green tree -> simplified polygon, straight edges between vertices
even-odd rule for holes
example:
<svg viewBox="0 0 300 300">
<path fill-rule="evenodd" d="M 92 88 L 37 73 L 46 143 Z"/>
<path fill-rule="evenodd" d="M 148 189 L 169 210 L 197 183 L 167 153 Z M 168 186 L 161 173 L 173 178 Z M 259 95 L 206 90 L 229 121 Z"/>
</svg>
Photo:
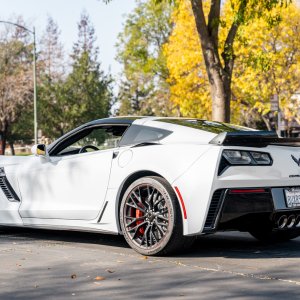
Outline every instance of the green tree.
<svg viewBox="0 0 300 300">
<path fill-rule="evenodd" d="M 39 96 L 38 106 L 39 125 L 42 130 L 44 136 L 52 138 L 59 137 L 65 132 L 64 127 L 64 115 L 65 113 L 63 107 L 66 100 L 66 96 L 64 84 L 65 84 L 65 75 L 66 65 L 63 47 L 60 41 L 60 31 L 57 25 L 51 17 L 49 17 L 45 32 L 42 37 L 38 63 L 39 77 L 39 88 L 38 92 Z"/>
<path fill-rule="evenodd" d="M 77 126 L 93 119 L 100 118 L 108 116 L 112 99 L 111 84 L 111 77 L 102 71 L 98 59 L 98 49 L 94 44 L 96 39 L 94 29 L 87 15 L 83 12 L 78 27 L 78 40 L 74 45 L 71 57 L 71 66 L 70 71 L 66 76 L 65 74 L 68 67 L 66 66 L 63 48 L 60 42 L 59 36 L 60 32 L 55 22 L 49 18 L 45 33 L 42 39 L 42 49 L 39 56 L 40 76 L 39 100 L 40 105 L 39 109 L 41 118 L 40 122 L 43 133 L 46 137 L 55 138 L 60 136 Z"/>
<path fill-rule="evenodd" d="M 98 58 L 99 49 L 94 44 L 95 40 L 96 40 L 94 28 L 91 23 L 87 14 L 83 13 L 80 21 L 78 25 L 78 41 L 74 44 L 72 56 L 72 71 L 68 76 L 65 83 L 64 88 L 66 94 L 66 98 L 62 106 L 64 113 L 64 131 L 69 130 L 72 128 L 90 120 L 100 118 L 107 117 L 109 113 L 112 100 L 111 82 L 112 82 L 110 75 L 105 75 L 101 68 Z"/>
<path fill-rule="evenodd" d="M 19 115 L 17 119 L 11 124 L 7 137 L 7 142 L 9 145 L 11 150 L 11 154 L 15 156 L 15 149 L 14 147 L 16 142 L 18 142 L 22 145 L 28 145 L 32 144 L 33 132 L 33 105 L 29 105 L 26 109 L 22 109 L 22 111 Z"/>
<path fill-rule="evenodd" d="M 168 77 L 168 70 L 166 66 L 166 61 L 162 50 L 162 46 L 167 40 L 172 29 L 171 14 L 174 6 L 167 3 L 162 3 L 157 6 L 153 0 L 137 0 L 137 6 L 133 12 L 127 16 L 124 27 L 123 32 L 119 34 L 119 38 L 117 46 L 118 53 L 117 58 L 119 62 L 123 65 L 123 69 L 118 98 L 120 102 L 119 114 L 164 115 L 168 115 L 172 113 L 169 98 L 169 86 L 165 79 Z"/>
<path fill-rule="evenodd" d="M 0 153 L 4 155 L 7 142 L 9 142 L 13 146 L 14 138 L 18 135 L 20 127 L 14 126 L 13 125 L 20 122 L 21 118 L 28 110 L 32 109 L 33 90 L 32 79 L 32 45 L 30 42 L 30 38 L 26 32 L 23 29 L 9 25 L 5 25 L 3 30 L 0 33 L 0 136 L 1 140 Z M 23 23 L 22 19 L 18 18 L 15 22 L 22 25 Z"/>
</svg>

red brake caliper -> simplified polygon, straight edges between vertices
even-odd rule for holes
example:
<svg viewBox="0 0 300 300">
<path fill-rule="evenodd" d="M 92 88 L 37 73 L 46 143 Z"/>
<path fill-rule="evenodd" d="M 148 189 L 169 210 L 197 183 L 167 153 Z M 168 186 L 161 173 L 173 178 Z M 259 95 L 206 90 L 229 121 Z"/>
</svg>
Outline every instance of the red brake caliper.
<svg viewBox="0 0 300 300">
<path fill-rule="evenodd" d="M 143 212 L 140 210 L 136 209 L 136 213 L 135 217 L 138 218 L 142 217 L 143 216 Z M 142 234 L 144 234 L 144 228 L 142 226 L 139 228 L 139 232 Z M 137 220 L 136 223 L 136 225 L 138 225 L 142 223 L 144 221 L 140 220 Z"/>
</svg>

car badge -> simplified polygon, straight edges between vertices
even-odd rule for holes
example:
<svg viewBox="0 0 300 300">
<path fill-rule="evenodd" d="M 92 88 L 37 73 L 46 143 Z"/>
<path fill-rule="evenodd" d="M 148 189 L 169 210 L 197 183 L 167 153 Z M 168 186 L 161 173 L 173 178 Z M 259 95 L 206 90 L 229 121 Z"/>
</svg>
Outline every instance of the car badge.
<svg viewBox="0 0 300 300">
<path fill-rule="evenodd" d="M 297 165 L 300 166 L 300 157 L 298 160 L 296 157 L 292 155 L 291 156 L 292 158 Z"/>
</svg>

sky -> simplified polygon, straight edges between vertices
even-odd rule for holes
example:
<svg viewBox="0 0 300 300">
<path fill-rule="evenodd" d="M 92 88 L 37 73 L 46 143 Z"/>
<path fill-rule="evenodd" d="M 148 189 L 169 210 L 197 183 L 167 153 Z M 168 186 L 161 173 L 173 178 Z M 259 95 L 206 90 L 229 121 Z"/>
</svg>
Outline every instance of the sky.
<svg viewBox="0 0 300 300">
<path fill-rule="evenodd" d="M 135 6 L 135 0 L 114 0 L 110 3 L 106 5 L 100 0 L 0 0 L 0 5 L 1 9 L 0 16 L 0 20 L 4 21 L 14 16 L 22 15 L 26 23 L 30 26 L 35 26 L 37 34 L 37 40 L 42 35 L 45 28 L 48 16 L 52 17 L 58 25 L 61 31 L 61 40 L 64 45 L 66 51 L 71 50 L 73 43 L 77 38 L 77 25 L 81 14 L 84 10 L 88 13 L 95 28 L 97 39 L 97 44 L 100 49 L 100 59 L 102 64 L 102 68 L 106 71 L 111 70 L 111 74 L 115 76 L 121 71 L 121 67 L 115 59 L 116 53 L 115 45 L 117 41 L 117 34 L 122 31 L 122 25 L 125 20 L 125 15 L 131 12 Z"/>
</svg>

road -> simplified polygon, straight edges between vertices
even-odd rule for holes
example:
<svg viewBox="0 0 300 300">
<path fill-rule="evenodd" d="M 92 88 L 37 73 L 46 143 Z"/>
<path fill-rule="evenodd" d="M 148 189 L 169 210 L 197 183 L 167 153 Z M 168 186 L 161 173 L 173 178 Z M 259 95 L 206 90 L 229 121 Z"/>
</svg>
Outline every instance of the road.
<svg viewBox="0 0 300 300">
<path fill-rule="evenodd" d="M 129 248 L 122 237 L 90 233 L 21 229 L 0 228 L 0 299 L 137 299 L 276 299 L 300 299 L 300 239 L 276 245 L 263 245 L 245 233 L 223 233 L 199 238 L 189 252 L 182 255 L 167 257 L 143 257 Z"/>
</svg>

